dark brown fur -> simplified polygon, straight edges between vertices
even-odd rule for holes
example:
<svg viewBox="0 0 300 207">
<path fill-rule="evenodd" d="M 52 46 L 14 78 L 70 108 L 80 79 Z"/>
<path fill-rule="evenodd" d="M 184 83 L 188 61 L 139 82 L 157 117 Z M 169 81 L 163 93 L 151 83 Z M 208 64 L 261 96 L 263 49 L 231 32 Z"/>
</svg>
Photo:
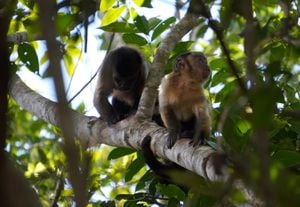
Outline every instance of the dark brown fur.
<svg viewBox="0 0 300 207">
<path fill-rule="evenodd" d="M 207 61 L 205 57 L 202 53 L 191 52 L 181 55 L 176 58 L 173 72 L 164 77 L 159 88 L 159 108 L 162 119 L 169 132 L 167 145 L 170 149 L 181 136 L 186 136 L 192 139 L 193 146 L 197 146 L 205 143 L 205 140 L 209 138 L 210 134 L 210 117 L 208 104 L 204 94 L 203 85 L 210 75 L 210 70 L 207 64 Z"/>
<path fill-rule="evenodd" d="M 94 105 L 101 116 L 101 118 L 108 122 L 108 124 L 113 124 L 123 119 L 136 112 L 142 91 L 143 90 L 147 74 L 147 68 L 144 60 L 141 54 L 137 50 L 130 47 L 120 47 L 110 52 L 105 58 L 101 66 L 98 80 L 94 96 Z M 112 101 L 110 104 L 108 98 L 112 95 Z"/>
</svg>

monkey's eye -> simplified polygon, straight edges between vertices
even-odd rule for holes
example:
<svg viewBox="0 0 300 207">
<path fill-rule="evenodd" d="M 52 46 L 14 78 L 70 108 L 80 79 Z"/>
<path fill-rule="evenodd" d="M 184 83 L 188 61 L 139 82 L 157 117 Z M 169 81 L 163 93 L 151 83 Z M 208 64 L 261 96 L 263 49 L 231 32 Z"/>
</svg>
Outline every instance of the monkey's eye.
<svg viewBox="0 0 300 207">
<path fill-rule="evenodd" d="M 115 83 L 120 83 L 122 81 L 121 78 L 117 77 L 114 77 L 113 79 Z"/>
</svg>

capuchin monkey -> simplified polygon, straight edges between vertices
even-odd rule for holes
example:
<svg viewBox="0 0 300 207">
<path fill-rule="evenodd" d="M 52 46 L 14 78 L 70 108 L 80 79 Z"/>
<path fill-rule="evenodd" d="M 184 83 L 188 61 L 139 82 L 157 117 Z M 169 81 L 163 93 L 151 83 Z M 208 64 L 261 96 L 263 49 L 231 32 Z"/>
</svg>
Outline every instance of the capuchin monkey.
<svg viewBox="0 0 300 207">
<path fill-rule="evenodd" d="M 210 136 L 210 123 L 209 106 L 204 94 L 203 85 L 210 75 L 211 73 L 210 69 L 207 63 L 207 60 L 203 53 L 197 52 L 188 52 L 177 57 L 172 72 L 164 77 L 159 87 L 159 111 L 164 124 L 168 129 L 168 134 L 167 147 L 171 148 L 179 138 L 183 137 L 192 139 L 193 146 L 203 145 Z"/>
<path fill-rule="evenodd" d="M 110 125 L 128 117 L 136 112 L 144 86 L 148 70 L 143 57 L 137 50 L 130 47 L 123 46 L 112 51 L 106 56 L 101 66 L 98 80 L 94 96 L 94 105 L 103 120 L 105 120 Z M 109 100 L 110 95 L 112 99 L 110 104 Z"/>
</svg>

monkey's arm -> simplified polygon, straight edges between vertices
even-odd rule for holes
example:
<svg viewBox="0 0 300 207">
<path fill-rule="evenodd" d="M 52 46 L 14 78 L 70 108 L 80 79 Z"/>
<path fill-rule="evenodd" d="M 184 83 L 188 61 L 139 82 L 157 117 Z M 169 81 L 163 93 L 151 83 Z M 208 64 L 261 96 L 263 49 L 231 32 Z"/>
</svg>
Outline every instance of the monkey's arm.
<svg viewBox="0 0 300 207">
<path fill-rule="evenodd" d="M 168 134 L 167 147 L 170 149 L 180 137 L 181 127 L 180 123 L 176 116 L 172 107 L 168 105 L 165 105 L 164 107 L 163 105 L 160 111 L 163 121 L 168 129 L 169 135 Z"/>
<path fill-rule="evenodd" d="M 109 102 L 108 99 L 110 92 L 108 92 L 100 89 L 96 91 L 98 92 L 94 94 L 94 105 L 97 110 L 101 116 L 102 119 L 106 121 L 109 125 L 114 124 L 119 121 L 120 118 L 115 111 Z"/>
<path fill-rule="evenodd" d="M 195 109 L 196 117 L 195 130 L 192 142 L 193 144 L 193 146 L 197 146 L 206 144 L 206 140 L 208 140 L 210 135 L 210 119 L 209 112 L 208 112 L 206 104 L 202 103 L 200 103 L 195 106 L 197 108 Z"/>
</svg>

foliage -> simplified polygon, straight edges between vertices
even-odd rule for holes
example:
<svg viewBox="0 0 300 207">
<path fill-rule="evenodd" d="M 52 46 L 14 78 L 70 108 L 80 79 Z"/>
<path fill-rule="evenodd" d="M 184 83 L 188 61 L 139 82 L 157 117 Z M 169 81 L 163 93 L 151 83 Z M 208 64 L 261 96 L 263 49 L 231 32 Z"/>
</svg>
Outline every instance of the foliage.
<svg viewBox="0 0 300 207">
<path fill-rule="evenodd" d="M 212 104 L 213 123 L 212 128 L 213 132 L 211 146 L 216 147 L 220 144 L 232 162 L 233 167 L 232 180 L 240 179 L 263 201 L 268 194 L 276 202 L 276 206 L 299 206 L 300 187 L 300 122 L 299 118 L 300 106 L 300 54 L 299 1 L 292 0 L 279 2 L 271 0 L 266 1 L 252 0 L 255 17 L 250 24 L 244 12 L 245 6 L 239 0 L 223 0 L 221 1 L 208 1 L 207 6 L 216 10 L 214 17 L 223 36 L 222 41 L 216 34 L 208 20 L 201 18 L 198 25 L 188 41 L 178 42 L 169 59 L 168 69 L 173 59 L 177 54 L 190 50 L 202 50 L 207 56 L 213 73 L 209 82 L 205 85 L 209 99 Z M 89 206 L 146 206 L 154 203 L 160 206 L 215 206 L 216 204 L 228 206 L 243 204 L 246 200 L 245 194 L 236 189 L 233 184 L 209 183 L 198 177 L 185 178 L 183 174 L 174 176 L 180 178 L 194 190 L 188 192 L 176 185 L 162 182 L 151 171 L 146 169 L 144 161 L 140 153 L 124 148 L 111 149 L 105 145 L 88 151 L 81 150 L 82 155 L 87 153 L 91 158 L 88 180 L 88 190 Z M 6 151 L 35 189 L 41 202 L 49 207 L 56 194 L 60 196 L 56 202 L 61 206 L 70 206 L 74 202 L 72 188 L 68 181 L 68 173 L 65 168 L 65 156 L 60 146 L 62 142 L 60 130 L 19 108 L 11 99 L 9 109 L 9 135 Z M 138 46 L 151 61 L 166 31 L 177 21 L 175 17 L 165 19 L 144 17 L 136 7 L 151 7 L 151 1 L 133 1 L 134 7 L 123 0 L 102 0 L 99 8 L 104 14 L 98 27 L 104 32 L 113 32 L 121 34 L 124 42 Z M 81 19 L 83 13 L 93 16 L 96 11 L 87 6 L 82 7 L 84 1 L 63 1 L 59 3 L 55 20 L 58 32 L 57 41 L 60 46 L 66 72 L 70 77 L 74 72 L 75 64 L 81 53 L 82 36 L 80 29 L 86 19 Z M 47 52 L 39 57 L 40 48 L 45 44 L 40 40 L 11 45 L 11 63 L 19 69 L 23 66 L 43 77 L 47 77 L 47 71 L 42 71 L 40 66 L 48 62 Z M 9 34 L 25 31 L 35 38 L 40 33 L 38 9 L 35 2 L 20 0 L 10 25 Z M 235 76 L 221 45 L 223 40 L 228 49 L 230 57 L 238 70 Z M 254 31 L 250 39 L 251 44 L 247 43 L 248 27 L 251 23 Z M 244 81 L 247 91 L 243 91 L 238 83 L 239 79 Z M 84 5 L 95 5 L 94 1 L 90 0 Z M 56 187 L 63 183 L 61 189 Z M 252 52 L 249 57 L 249 47 Z"/>
</svg>

